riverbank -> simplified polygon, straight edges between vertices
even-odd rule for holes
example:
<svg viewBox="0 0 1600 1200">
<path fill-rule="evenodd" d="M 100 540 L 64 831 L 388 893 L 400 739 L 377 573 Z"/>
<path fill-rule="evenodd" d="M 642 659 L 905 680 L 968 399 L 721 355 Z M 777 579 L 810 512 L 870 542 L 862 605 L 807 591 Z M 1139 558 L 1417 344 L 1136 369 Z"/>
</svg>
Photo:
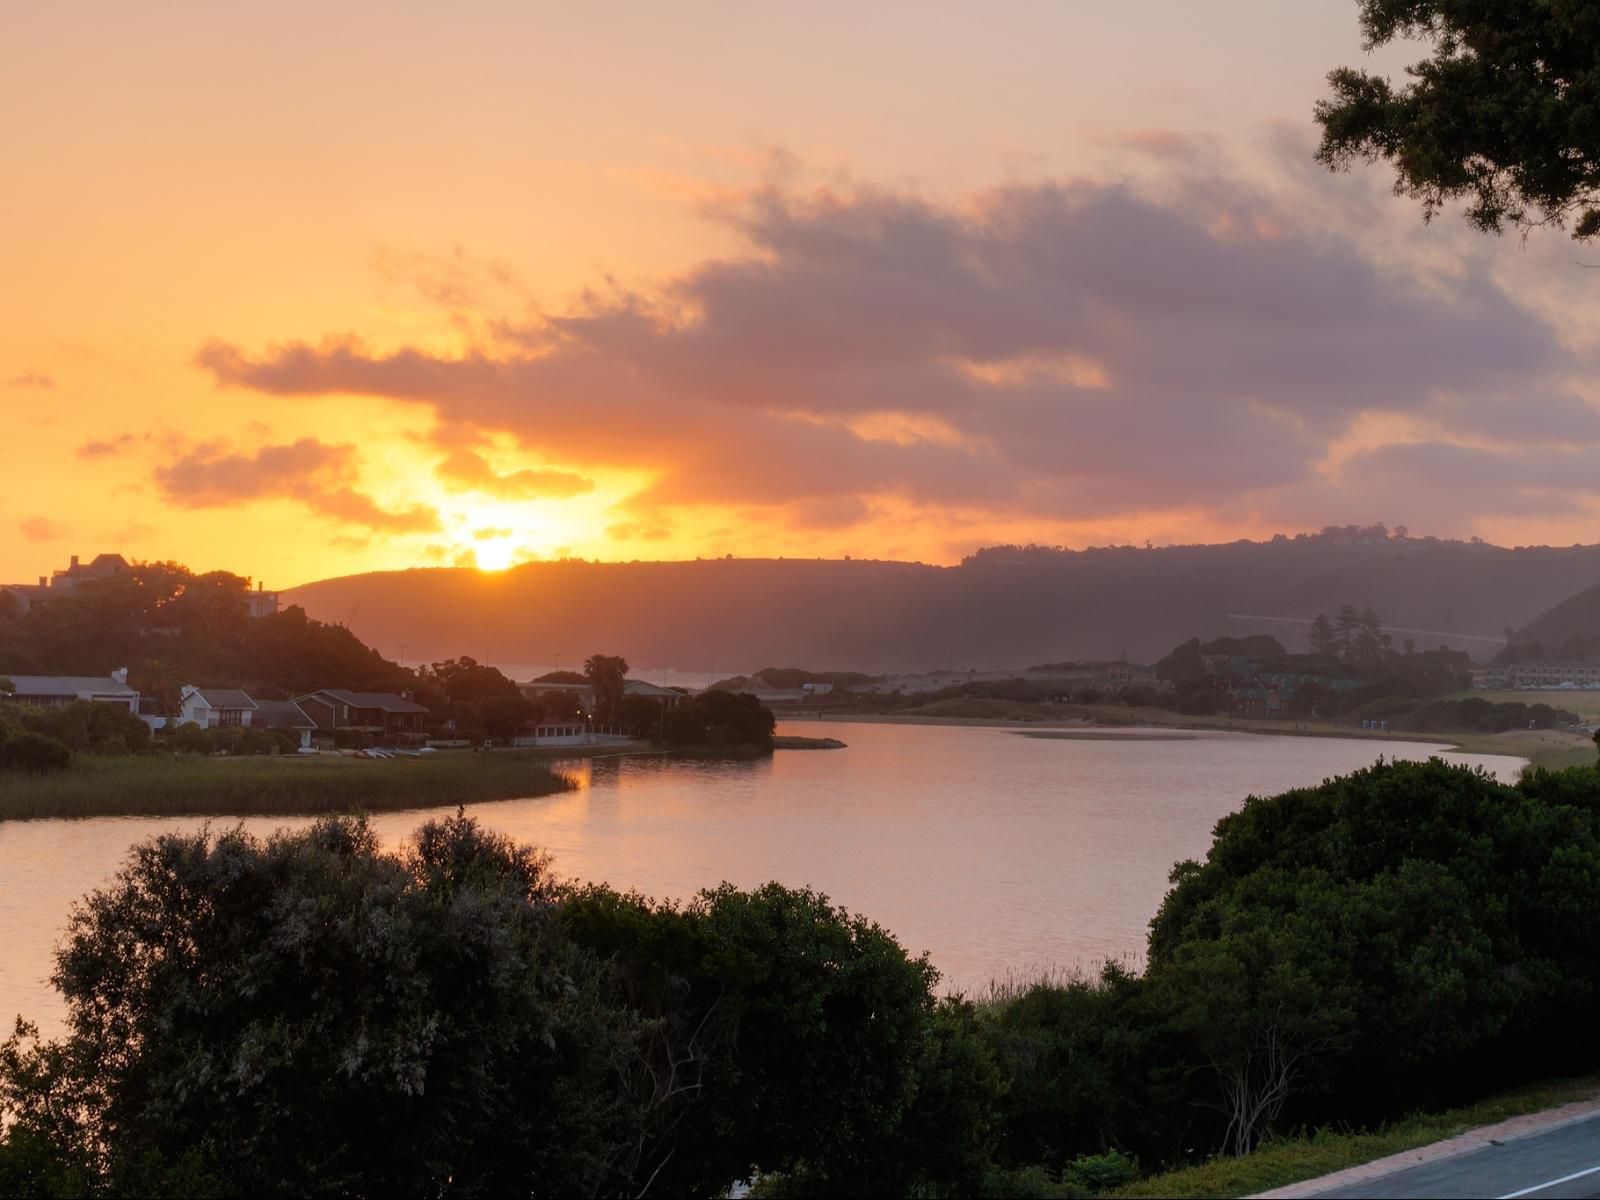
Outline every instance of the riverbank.
<svg viewBox="0 0 1600 1200">
<path fill-rule="evenodd" d="M 69 769 L 50 775 L 0 774 L 0 820 L 121 816 L 236 816 L 314 814 L 433 807 L 545 795 L 568 790 L 574 785 L 547 765 L 548 754 L 533 750 L 481 754 L 447 751 L 424 757 L 380 760 L 331 755 L 242 757 L 77 755 Z"/>
<path fill-rule="evenodd" d="M 923 706 L 934 711 L 925 713 L 917 709 L 888 712 L 824 712 L 818 719 L 847 723 L 902 724 L 984 727 L 1028 726 L 1030 730 L 1056 730 L 1107 731 L 1100 736 L 1132 736 L 1140 729 L 1228 732 L 1434 744 L 1462 753 L 1511 756 L 1524 759 L 1531 766 L 1552 769 L 1595 763 L 1595 744 L 1585 735 L 1555 730 L 1514 730 L 1498 733 L 1393 730 L 1382 732 L 1322 722 L 1190 716 L 1159 708 L 1106 705 L 1039 705 L 1010 701 L 988 701 L 972 698 L 958 716 L 936 705 Z M 780 715 L 780 719 L 800 724 L 812 718 Z"/>
</svg>

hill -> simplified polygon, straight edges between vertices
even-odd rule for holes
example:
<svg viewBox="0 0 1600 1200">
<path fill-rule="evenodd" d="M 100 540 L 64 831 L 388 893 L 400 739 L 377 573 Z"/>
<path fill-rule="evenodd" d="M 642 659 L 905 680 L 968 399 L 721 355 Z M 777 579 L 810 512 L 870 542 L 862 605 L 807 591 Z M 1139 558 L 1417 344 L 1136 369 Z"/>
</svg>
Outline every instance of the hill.
<svg viewBox="0 0 1600 1200">
<path fill-rule="evenodd" d="M 1521 660 L 1547 658 L 1558 660 L 1582 659 L 1600 653 L 1600 583 L 1568 597 L 1517 630 L 1501 657 Z"/>
<path fill-rule="evenodd" d="M 1304 649 L 1304 629 L 1314 615 L 1346 602 L 1376 608 L 1397 642 L 1409 637 L 1425 648 L 1445 644 L 1487 659 L 1501 647 L 1503 629 L 1520 625 L 1600 578 L 1600 546 L 1502 548 L 1486 544 L 1389 535 L 1381 526 L 1254 542 L 1141 549 L 1126 547 L 1070 551 L 1039 547 L 997 547 L 981 551 L 953 568 L 901 562 L 755 559 L 622 563 L 534 562 L 495 575 L 460 569 L 425 569 L 351 576 L 305 585 L 287 594 L 313 617 L 349 624 L 364 641 L 412 661 L 466 652 L 488 662 L 575 664 L 599 645 L 624 655 L 638 669 L 746 670 L 771 661 L 877 673 L 944 667 L 1016 667 L 1047 660 L 1129 657 L 1149 662 L 1191 636 L 1274 634 L 1291 650 Z"/>
</svg>

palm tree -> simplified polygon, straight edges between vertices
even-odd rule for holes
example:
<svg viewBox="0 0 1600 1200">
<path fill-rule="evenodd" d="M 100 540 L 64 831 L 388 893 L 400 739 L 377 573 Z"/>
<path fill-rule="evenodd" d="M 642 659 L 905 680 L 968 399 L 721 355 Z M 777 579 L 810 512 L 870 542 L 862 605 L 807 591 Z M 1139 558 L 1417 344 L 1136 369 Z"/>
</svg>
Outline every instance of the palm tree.
<svg viewBox="0 0 1600 1200">
<path fill-rule="evenodd" d="M 603 724 L 615 721 L 624 692 L 628 665 L 623 657 L 598 654 L 590 656 L 584 663 L 584 672 L 595 698 L 595 715 Z"/>
</svg>

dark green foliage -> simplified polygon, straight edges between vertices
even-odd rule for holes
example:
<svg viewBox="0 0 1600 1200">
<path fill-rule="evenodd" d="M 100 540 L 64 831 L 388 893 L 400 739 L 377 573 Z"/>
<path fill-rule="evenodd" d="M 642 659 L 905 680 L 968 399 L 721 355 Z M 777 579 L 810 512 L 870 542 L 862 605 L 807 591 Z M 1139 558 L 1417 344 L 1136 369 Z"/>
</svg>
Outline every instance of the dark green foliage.
<svg viewBox="0 0 1600 1200">
<path fill-rule="evenodd" d="M 664 739 L 667 745 L 679 750 L 714 753 L 767 753 L 773 749 L 774 714 L 751 694 L 709 690 L 680 703 L 666 715 L 663 725 Z"/>
<path fill-rule="evenodd" d="M 71 749 L 60 741 L 29 729 L 11 726 L 0 720 L 0 771 L 11 771 L 26 774 L 42 774 L 65 769 L 71 761 Z"/>
<path fill-rule="evenodd" d="M 0 729 L 0 769 L 30 774 L 41 774 L 64 769 L 71 762 L 71 750 L 66 745 L 47 736 L 26 729 L 14 730 Z"/>
<path fill-rule="evenodd" d="M 258 728 L 251 726 L 223 726 L 204 728 L 193 722 L 185 722 L 164 735 L 160 740 L 168 749 L 182 753 L 242 755 L 263 755 L 298 752 L 300 739 L 297 731 L 279 728 Z"/>
<path fill-rule="evenodd" d="M 101 1157 L 111 1180 L 146 1163 L 176 1165 L 192 1153 L 222 1195 L 397 1194 L 584 1194 L 611 1186 L 630 1123 L 626 1101 L 610 1085 L 610 1068 L 632 1035 L 628 1018 L 603 1002 L 598 968 L 556 933 L 553 896 L 539 859 L 462 819 L 427 826 L 404 855 L 383 854 L 365 823 L 335 819 L 263 843 L 241 832 L 165 836 L 139 846 L 118 880 L 74 915 L 55 979 L 69 1003 L 69 1038 L 62 1044 L 39 1046 L 24 1036 L 7 1043 L 0 1096 L 19 1127 L 76 1156 Z"/>
<path fill-rule="evenodd" d="M 135 563 L 126 573 L 81 582 L 72 593 L 58 596 L 19 615 L 0 616 L 0 663 L 19 673 L 103 675 L 121 666 L 130 666 L 130 681 L 138 690 L 175 708 L 181 684 L 262 687 L 297 695 L 318 687 L 341 686 L 357 690 L 400 691 L 412 685 L 413 675 L 361 643 L 348 629 L 311 620 L 298 606 L 257 620 L 246 616 L 247 580 L 222 571 L 198 575 L 176 563 Z"/>
<path fill-rule="evenodd" d="M 982 1032 L 998 1059 L 1007 1086 L 999 1107 L 1002 1133 L 995 1157 L 1008 1168 L 1037 1163 L 1060 1169 L 1075 1156 L 1122 1148 L 1159 1161 L 1179 1151 L 1159 1115 L 1173 1112 L 1175 1088 L 1163 1076 L 1179 1050 L 1162 1032 L 1162 1014 L 1154 1008 L 1143 980 L 1114 965 L 1106 965 L 1100 980 L 1037 984 L 992 1007 Z"/>
<path fill-rule="evenodd" d="M 616 720 L 624 694 L 628 664 L 623 657 L 600 654 L 590 655 L 585 663 L 584 674 L 594 697 L 594 718 L 605 725 Z"/>
<path fill-rule="evenodd" d="M 819 1194 L 899 1194 L 915 1177 L 970 1181 L 982 1171 L 986 1101 L 998 1084 L 983 1051 L 967 1040 L 973 1014 L 957 1006 L 936 1009 L 930 990 L 936 974 L 924 959 L 913 959 L 881 928 L 837 909 L 816 893 L 772 884 L 748 894 L 725 885 L 681 909 L 593 887 L 574 894 L 562 911 L 573 939 L 612 964 L 620 1001 L 644 1016 L 646 1035 L 629 1079 L 649 1119 L 636 1176 L 655 1175 L 664 1194 L 714 1194 L 751 1171 L 782 1172 Z"/>
<path fill-rule="evenodd" d="M 1432 56 L 1409 67 L 1410 82 L 1398 88 L 1386 78 L 1344 67 L 1329 74 L 1334 99 L 1318 103 L 1316 115 L 1324 130 L 1318 158 L 1331 168 L 1344 168 L 1356 159 L 1391 161 L 1396 171 L 1395 192 L 1420 200 L 1428 218 L 1454 199 L 1466 199 L 1468 220 L 1483 231 L 1498 232 L 1506 225 L 1572 224 L 1573 236 L 1584 240 L 1600 232 L 1600 12 L 1582 0 L 1360 0 L 1360 23 L 1369 48 L 1401 38 L 1419 38 L 1431 44 Z"/>
<path fill-rule="evenodd" d="M 1315 787 L 1248 801 L 1242 811 L 1221 821 L 1206 863 L 1179 865 L 1172 890 L 1151 926 L 1149 981 L 1188 1011 L 1203 1054 L 1215 1066 L 1270 1027 L 1306 1056 L 1295 1070 L 1294 1091 L 1325 1086 L 1326 1099 L 1303 1101 L 1301 1114 L 1352 1120 L 1378 1119 L 1412 1105 L 1596 1059 L 1600 1041 L 1587 1014 L 1600 999 L 1600 963 L 1592 949 L 1593 922 L 1600 913 L 1600 779 L 1594 772 L 1536 773 L 1521 788 L 1502 785 L 1483 774 L 1435 761 L 1383 764 Z M 1230 1045 L 1204 1047 L 1231 1020 Z"/>
<path fill-rule="evenodd" d="M 136 753 L 149 748 L 152 738 L 150 727 L 124 705 L 79 700 L 63 706 L 8 705 L 0 711 L 0 721 L 51 739 L 64 745 L 71 751 L 110 754 Z"/>
<path fill-rule="evenodd" d="M 625 695 L 620 703 L 614 723 L 620 726 L 634 737 L 655 737 L 662 732 L 665 713 L 662 702 L 649 696 L 635 695 Z"/>
</svg>

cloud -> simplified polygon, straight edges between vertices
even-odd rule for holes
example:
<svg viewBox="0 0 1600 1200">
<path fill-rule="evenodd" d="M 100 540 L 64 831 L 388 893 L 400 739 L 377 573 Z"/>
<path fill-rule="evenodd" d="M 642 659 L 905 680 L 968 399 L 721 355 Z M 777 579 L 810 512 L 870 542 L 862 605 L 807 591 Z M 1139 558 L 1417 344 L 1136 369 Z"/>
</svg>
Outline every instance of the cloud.
<svg viewBox="0 0 1600 1200">
<path fill-rule="evenodd" d="M 436 475 L 447 484 L 475 490 L 504 499 L 565 498 L 590 492 L 594 487 L 593 481 L 575 473 L 550 469 L 523 469 L 503 474 L 497 473 L 481 454 L 471 449 L 457 448 L 436 466 Z"/>
<path fill-rule="evenodd" d="M 424 505 L 388 511 L 348 484 L 358 472 L 359 462 L 354 445 L 328 444 L 309 436 L 287 444 L 262 446 L 253 452 L 231 452 L 215 441 L 197 446 L 154 473 L 157 486 L 169 503 L 188 508 L 227 507 L 256 500 L 288 498 L 341 523 L 362 526 L 371 531 L 389 533 L 427 532 L 439 529 L 438 513 Z"/>
<path fill-rule="evenodd" d="M 801 194 L 769 187 L 721 215 L 748 243 L 743 255 L 704 261 L 649 293 L 615 289 L 572 311 L 500 326 L 498 338 L 452 358 L 414 347 L 382 352 L 345 333 L 278 343 L 256 353 L 215 339 L 197 357 L 219 384 L 292 397 L 356 392 L 429 407 L 443 428 L 510 435 L 540 458 L 577 466 L 647 469 L 652 475 L 607 534 L 626 541 L 687 505 L 760 506 L 796 528 L 840 528 L 867 518 L 879 498 L 924 512 L 1077 522 L 1210 509 L 1321 494 L 1359 499 L 1362 464 L 1330 482 L 1323 469 L 1331 449 L 1366 415 L 1388 415 L 1440 430 L 1441 441 L 1537 445 L 1600 440 L 1600 417 L 1574 385 L 1584 366 L 1545 319 L 1513 298 L 1479 261 L 1452 262 L 1448 270 L 1378 255 L 1347 231 L 1234 178 L 1185 176 L 1162 190 L 1086 180 L 1001 187 L 952 204 L 873 188 Z M 440 463 L 441 476 L 475 488 L 547 489 L 562 472 L 498 473 L 470 448 Z M 1158 156 L 1189 159 L 1179 136 L 1147 131 L 1134 139 Z M 1532 470 L 1532 461 L 1501 456 L 1508 471 Z M 1443 486 L 1424 471 L 1417 488 Z"/>
<path fill-rule="evenodd" d="M 75 451 L 77 457 L 87 460 L 95 460 L 113 456 L 132 445 L 138 440 L 134 434 L 122 433 L 109 438 L 89 440 L 79 445 Z"/>
<path fill-rule="evenodd" d="M 24 389 L 49 390 L 54 388 L 56 384 L 54 377 L 44 372 L 29 370 L 10 377 L 6 382 L 9 387 Z"/>
<path fill-rule="evenodd" d="M 47 542 L 59 540 L 65 532 L 60 524 L 46 517 L 37 515 L 19 522 L 18 529 L 29 542 Z"/>
</svg>

